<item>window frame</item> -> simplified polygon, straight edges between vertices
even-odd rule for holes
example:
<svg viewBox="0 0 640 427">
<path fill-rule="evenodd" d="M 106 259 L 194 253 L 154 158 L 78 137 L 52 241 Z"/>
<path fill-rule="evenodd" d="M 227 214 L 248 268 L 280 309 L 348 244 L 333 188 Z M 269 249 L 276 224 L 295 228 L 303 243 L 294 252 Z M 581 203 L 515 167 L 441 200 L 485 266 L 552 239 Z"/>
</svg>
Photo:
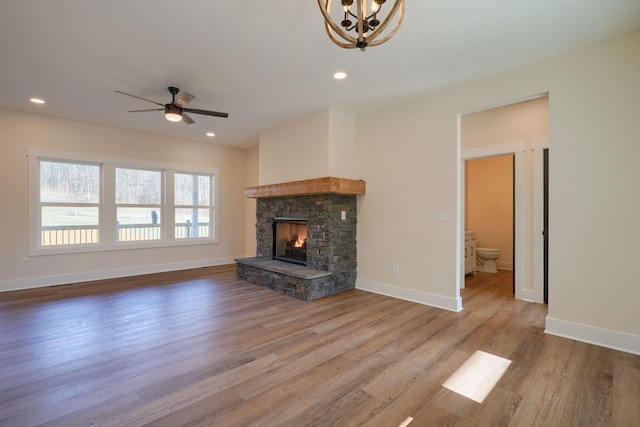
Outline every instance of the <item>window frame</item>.
<svg viewBox="0 0 640 427">
<path fill-rule="evenodd" d="M 74 160 L 64 160 L 46 157 L 40 157 L 38 160 L 37 193 L 38 213 L 37 211 L 38 221 L 38 245 L 40 248 L 81 247 L 92 247 L 100 245 L 102 239 L 101 232 L 101 225 L 102 221 L 101 214 L 101 206 L 103 182 L 102 164 L 94 162 L 90 162 Z M 42 202 L 40 166 L 41 162 L 81 165 L 85 165 L 98 167 L 98 192 L 98 202 Z M 97 236 L 97 241 L 89 243 L 68 244 L 54 245 L 42 245 L 42 212 L 44 207 L 90 207 L 97 208 L 98 213 Z"/>
<path fill-rule="evenodd" d="M 128 165 L 114 165 L 114 173 L 115 177 L 114 186 L 114 199 L 116 222 L 116 230 L 115 239 L 118 244 L 129 244 L 132 242 L 138 242 L 159 241 L 166 240 L 165 226 L 164 221 L 164 209 L 166 205 L 165 186 L 167 170 L 152 168 L 133 167 Z M 159 204 L 123 203 L 117 201 L 117 169 L 124 169 L 140 171 L 159 172 L 160 174 L 160 199 Z M 145 208 L 153 210 L 158 209 L 160 212 L 160 223 L 158 228 L 159 236 L 157 239 L 123 240 L 119 240 L 120 232 L 120 226 L 118 220 L 118 208 Z"/>
<path fill-rule="evenodd" d="M 218 217 L 217 213 L 218 203 L 220 169 L 213 167 L 205 167 L 168 162 L 138 160 L 32 147 L 28 147 L 26 151 L 29 167 L 28 215 L 29 231 L 28 235 L 30 256 L 95 252 L 130 249 L 137 249 L 214 244 L 218 243 Z M 101 185 L 99 203 L 99 243 L 42 246 L 41 241 L 40 165 L 40 160 L 68 163 L 82 163 L 100 166 L 100 179 Z M 162 183 L 161 222 L 161 239 L 153 240 L 117 241 L 115 190 L 115 170 L 119 167 L 124 168 L 160 171 Z M 185 238 L 175 239 L 174 173 L 181 173 L 210 176 L 213 181 L 210 190 L 212 194 L 210 201 L 211 219 L 210 217 L 211 237 Z"/>
<path fill-rule="evenodd" d="M 209 174 L 197 173 L 189 171 L 176 171 L 178 170 L 172 172 L 173 178 L 172 186 L 173 184 L 173 210 L 174 218 L 173 222 L 174 226 L 174 234 L 176 225 L 175 216 L 176 209 L 209 209 L 209 220 L 208 224 L 210 232 L 210 236 L 204 237 L 197 236 L 197 237 L 174 237 L 174 239 L 179 241 L 186 240 L 195 241 L 202 239 L 215 238 L 217 234 L 217 229 L 215 226 L 217 215 L 216 209 L 215 194 L 218 192 L 214 189 L 217 184 L 217 175 Z M 175 186 L 175 174 L 189 175 L 199 177 L 203 176 L 209 178 L 209 205 L 185 205 L 176 203 Z"/>
</svg>

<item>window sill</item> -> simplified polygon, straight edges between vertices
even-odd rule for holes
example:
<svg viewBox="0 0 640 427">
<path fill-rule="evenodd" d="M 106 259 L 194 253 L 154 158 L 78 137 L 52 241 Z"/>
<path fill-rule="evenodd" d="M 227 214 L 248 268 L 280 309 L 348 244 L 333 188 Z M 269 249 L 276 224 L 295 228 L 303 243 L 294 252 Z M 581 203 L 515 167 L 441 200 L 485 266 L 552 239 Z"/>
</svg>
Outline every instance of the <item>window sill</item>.
<svg viewBox="0 0 640 427">
<path fill-rule="evenodd" d="M 219 244 L 218 240 L 214 238 L 195 238 L 193 239 L 182 239 L 171 241 L 149 241 L 119 242 L 107 245 L 103 244 L 69 245 L 65 246 L 61 245 L 48 247 L 41 247 L 29 250 L 29 256 L 36 256 L 57 255 L 114 251 L 143 249 L 164 248 L 213 244 Z"/>
</svg>

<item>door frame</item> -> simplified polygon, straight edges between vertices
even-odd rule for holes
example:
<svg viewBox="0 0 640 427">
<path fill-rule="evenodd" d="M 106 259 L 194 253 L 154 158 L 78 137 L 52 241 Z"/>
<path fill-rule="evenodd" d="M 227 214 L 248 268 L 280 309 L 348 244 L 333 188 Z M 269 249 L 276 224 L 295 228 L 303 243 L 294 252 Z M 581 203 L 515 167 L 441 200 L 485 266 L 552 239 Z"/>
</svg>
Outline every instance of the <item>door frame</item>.
<svg viewBox="0 0 640 427">
<path fill-rule="evenodd" d="M 535 291 L 535 301 L 543 303 L 544 299 L 544 238 L 543 234 L 544 228 L 544 150 L 549 148 L 548 138 L 538 138 L 531 141 L 531 149 L 533 156 L 533 206 L 534 210 L 533 219 L 533 243 L 534 247 L 533 268 L 533 287 Z"/>
<path fill-rule="evenodd" d="M 461 150 L 460 163 L 461 161 L 462 183 L 460 190 L 462 207 L 461 221 L 457 224 L 463 235 L 465 227 L 464 220 L 465 205 L 464 166 L 466 161 L 483 158 L 510 155 L 514 156 L 514 212 L 514 264 L 513 268 L 514 274 L 515 298 L 520 299 L 531 300 L 532 296 L 524 286 L 525 282 L 523 263 L 525 258 L 525 228 L 526 220 L 525 216 L 524 195 L 525 172 L 524 167 L 524 155 L 526 151 L 526 141 L 522 140 L 514 142 Z M 464 274 L 461 274 L 458 288 L 464 288 Z"/>
<path fill-rule="evenodd" d="M 548 147 L 548 138 L 536 138 L 530 142 L 523 140 L 501 144 L 460 150 L 459 162 L 460 178 L 459 193 L 460 213 L 458 220 L 459 247 L 464 248 L 465 185 L 464 170 L 465 161 L 475 159 L 505 155 L 513 155 L 515 164 L 514 173 L 514 274 L 515 298 L 533 302 L 543 303 L 543 256 L 544 252 L 542 231 L 543 227 L 544 188 L 543 183 L 543 149 Z M 528 151 L 532 156 L 530 177 L 526 175 L 525 160 Z M 458 272 L 458 290 L 464 288 L 464 270 L 462 265 L 462 270 Z M 527 201 L 530 197 L 532 201 L 532 207 L 527 206 Z M 531 260 L 532 265 L 526 265 L 526 260 Z"/>
</svg>

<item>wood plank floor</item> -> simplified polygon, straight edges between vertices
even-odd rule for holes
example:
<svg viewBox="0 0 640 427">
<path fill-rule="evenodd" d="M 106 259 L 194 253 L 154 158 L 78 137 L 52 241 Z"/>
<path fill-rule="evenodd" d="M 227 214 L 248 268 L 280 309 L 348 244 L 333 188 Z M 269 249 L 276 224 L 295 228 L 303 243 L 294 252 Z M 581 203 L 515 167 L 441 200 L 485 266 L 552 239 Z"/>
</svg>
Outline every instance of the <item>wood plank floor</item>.
<svg viewBox="0 0 640 427">
<path fill-rule="evenodd" d="M 640 357 L 544 334 L 545 305 L 515 301 L 511 294 L 511 273 L 502 271 L 495 275 L 480 273 L 468 279 L 463 295 L 464 310 L 459 314 L 357 290 L 311 302 L 300 301 L 236 279 L 233 267 L 227 266 L 5 293 L 0 294 L 0 426 L 137 426 L 144 425 L 167 426 L 398 426 L 409 417 L 414 417 L 409 426 L 640 426 Z M 510 366 L 486 399 L 480 404 L 441 386 L 477 349 L 512 361 Z"/>
</svg>

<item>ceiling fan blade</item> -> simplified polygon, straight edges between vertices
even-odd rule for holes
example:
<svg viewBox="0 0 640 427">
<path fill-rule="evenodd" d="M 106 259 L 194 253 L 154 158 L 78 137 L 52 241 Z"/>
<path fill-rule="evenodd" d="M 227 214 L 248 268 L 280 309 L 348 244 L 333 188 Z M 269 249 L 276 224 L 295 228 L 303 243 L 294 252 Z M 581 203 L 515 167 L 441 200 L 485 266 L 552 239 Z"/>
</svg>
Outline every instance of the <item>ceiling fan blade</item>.
<svg viewBox="0 0 640 427">
<path fill-rule="evenodd" d="M 164 108 L 160 109 L 150 109 L 132 110 L 127 111 L 129 112 L 142 112 L 159 111 L 164 111 Z"/>
<path fill-rule="evenodd" d="M 183 111 L 182 115 L 183 121 L 186 124 L 191 124 L 195 123 L 195 121 Z"/>
<path fill-rule="evenodd" d="M 183 108 L 183 112 L 187 112 L 197 114 L 212 116 L 227 118 L 228 117 L 228 113 L 220 112 L 205 110 L 186 108 Z"/>
<path fill-rule="evenodd" d="M 175 99 L 174 104 L 178 106 L 182 107 L 192 101 L 195 97 L 195 96 L 186 92 L 183 92 Z"/>
<path fill-rule="evenodd" d="M 134 95 L 119 91 L 115 90 L 114 92 L 128 96 L 143 100 L 149 102 L 153 103 L 160 106 L 164 106 L 165 105 L 151 100 Z"/>
</svg>

